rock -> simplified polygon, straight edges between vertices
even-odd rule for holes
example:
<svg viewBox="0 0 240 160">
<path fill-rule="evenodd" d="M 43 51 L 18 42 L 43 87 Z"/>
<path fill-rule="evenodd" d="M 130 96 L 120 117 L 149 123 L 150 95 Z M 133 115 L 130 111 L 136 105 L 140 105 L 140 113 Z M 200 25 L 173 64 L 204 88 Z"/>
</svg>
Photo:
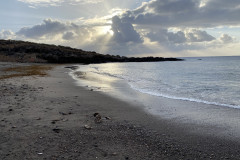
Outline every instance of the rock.
<svg viewBox="0 0 240 160">
<path fill-rule="evenodd" d="M 56 128 L 53 129 L 54 132 L 59 133 L 61 130 L 62 129 Z"/>
<path fill-rule="evenodd" d="M 118 153 L 114 152 L 110 155 L 115 156 L 117 156 L 117 154 Z"/>
<path fill-rule="evenodd" d="M 105 117 L 106 120 L 111 120 L 111 118 L 109 117 Z"/>
<path fill-rule="evenodd" d="M 94 113 L 93 116 L 95 117 L 100 113 Z"/>
<path fill-rule="evenodd" d="M 63 123 L 64 122 L 68 121 L 68 119 L 62 119 Z"/>
<path fill-rule="evenodd" d="M 84 128 L 90 130 L 92 129 L 92 127 L 88 125 L 84 125 Z"/>
<path fill-rule="evenodd" d="M 94 119 L 95 123 L 101 123 L 102 122 L 101 115 L 98 113 L 94 113 L 95 121 Z"/>
<path fill-rule="evenodd" d="M 59 114 L 63 115 L 67 115 L 67 114 L 63 112 L 59 112 Z"/>
<path fill-rule="evenodd" d="M 14 110 L 13 109 L 9 109 L 10 112 Z"/>
<path fill-rule="evenodd" d="M 103 152 L 102 154 L 105 158 L 106 156 L 107 158 L 108 154 L 107 152 Z"/>
<path fill-rule="evenodd" d="M 68 67 L 64 67 L 72 70 L 74 70 L 78 69 L 78 66 L 66 66 Z"/>
</svg>

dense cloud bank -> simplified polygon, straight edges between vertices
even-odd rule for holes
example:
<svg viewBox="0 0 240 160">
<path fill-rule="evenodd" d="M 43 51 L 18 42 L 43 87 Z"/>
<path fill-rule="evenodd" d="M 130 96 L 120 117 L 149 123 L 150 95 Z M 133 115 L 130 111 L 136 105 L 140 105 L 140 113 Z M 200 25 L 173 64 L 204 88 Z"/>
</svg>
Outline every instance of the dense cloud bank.
<svg viewBox="0 0 240 160">
<path fill-rule="evenodd" d="M 214 48 L 236 43 L 238 41 L 233 36 L 223 31 L 220 33 L 212 35 L 209 29 L 221 27 L 240 26 L 239 16 L 240 14 L 240 2 L 237 0 L 176 0 L 150 0 L 152 1 L 142 3 L 141 7 L 131 10 L 123 10 L 120 14 L 111 16 L 99 17 L 98 21 L 95 19 L 89 20 L 85 20 L 85 23 L 67 22 L 60 20 L 46 19 L 40 24 L 29 27 L 25 27 L 14 33 L 7 30 L 0 31 L 0 38 L 7 39 L 7 38 L 16 37 L 19 39 L 27 39 L 40 42 L 45 41 L 51 43 L 67 45 L 74 47 L 97 51 L 103 53 L 128 55 L 161 52 L 170 52 L 199 51 Z M 63 0 L 40 0 L 36 1 L 26 0 L 18 0 L 30 4 L 54 4 L 67 3 Z M 103 3 L 103 0 L 94 1 L 76 0 L 71 0 L 71 3 Z M 109 27 L 109 31 L 101 32 L 104 28 Z M 101 23 L 100 19 L 105 19 Z M 90 21 L 92 23 L 86 23 Z"/>
<path fill-rule="evenodd" d="M 123 14 L 121 17 L 124 21 L 134 24 L 149 25 L 156 25 L 167 28 L 170 27 L 195 27 L 197 28 L 202 27 L 204 28 L 209 27 L 213 27 L 225 25 L 239 25 L 240 6 L 240 2 L 237 0 L 228 0 L 230 1 L 222 0 L 153 0 L 148 3 L 145 3 L 140 7 L 132 11 L 129 11 Z"/>
</svg>

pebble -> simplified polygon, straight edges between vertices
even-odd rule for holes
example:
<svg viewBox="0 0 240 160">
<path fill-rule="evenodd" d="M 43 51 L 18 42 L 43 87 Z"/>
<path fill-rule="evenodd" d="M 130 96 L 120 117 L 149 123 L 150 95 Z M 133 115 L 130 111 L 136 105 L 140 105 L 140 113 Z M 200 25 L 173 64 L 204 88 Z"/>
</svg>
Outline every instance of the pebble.
<svg viewBox="0 0 240 160">
<path fill-rule="evenodd" d="M 111 118 L 109 117 L 105 117 L 106 120 L 111 120 Z"/>
<path fill-rule="evenodd" d="M 92 127 L 88 125 L 84 125 L 84 128 L 89 130 L 93 128 Z"/>
<path fill-rule="evenodd" d="M 53 129 L 54 132 L 59 133 L 61 130 L 62 129 L 56 128 Z"/>
<path fill-rule="evenodd" d="M 59 114 L 63 115 L 67 115 L 67 114 L 63 112 L 59 112 Z"/>
<path fill-rule="evenodd" d="M 114 152 L 110 155 L 115 156 L 118 154 L 115 152 Z"/>
</svg>

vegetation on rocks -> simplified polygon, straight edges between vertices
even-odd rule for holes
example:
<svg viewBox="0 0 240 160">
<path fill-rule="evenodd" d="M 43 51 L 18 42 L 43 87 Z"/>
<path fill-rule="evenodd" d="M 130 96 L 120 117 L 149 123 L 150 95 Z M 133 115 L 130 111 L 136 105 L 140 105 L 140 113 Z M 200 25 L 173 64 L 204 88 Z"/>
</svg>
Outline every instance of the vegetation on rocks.
<svg viewBox="0 0 240 160">
<path fill-rule="evenodd" d="M 182 59 L 171 58 L 153 57 L 143 57 L 139 58 L 133 57 L 125 57 L 117 55 L 105 55 L 94 52 L 88 51 L 84 51 L 80 49 L 76 49 L 68 47 L 52 45 L 21 41 L 9 40 L 0 40 L 0 61 L 20 62 L 45 63 L 82 63 L 86 64 L 95 63 L 120 62 L 142 62 L 165 61 L 177 61 Z"/>
</svg>

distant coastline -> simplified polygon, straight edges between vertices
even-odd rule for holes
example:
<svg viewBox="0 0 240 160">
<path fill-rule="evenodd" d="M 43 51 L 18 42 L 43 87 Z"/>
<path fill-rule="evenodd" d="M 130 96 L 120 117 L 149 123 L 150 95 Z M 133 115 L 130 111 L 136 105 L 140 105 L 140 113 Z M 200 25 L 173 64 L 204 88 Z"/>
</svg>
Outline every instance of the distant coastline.
<svg viewBox="0 0 240 160">
<path fill-rule="evenodd" d="M 116 55 L 108 55 L 110 54 L 105 55 L 97 53 L 93 51 L 86 51 L 69 47 L 44 44 L 23 41 L 9 40 L 0 40 L 0 61 L 5 62 L 10 62 L 33 63 L 80 63 L 87 64 L 96 63 L 119 62 L 146 62 L 169 61 L 182 61 L 183 59 L 174 58 L 152 57 L 128 57 Z"/>
</svg>

